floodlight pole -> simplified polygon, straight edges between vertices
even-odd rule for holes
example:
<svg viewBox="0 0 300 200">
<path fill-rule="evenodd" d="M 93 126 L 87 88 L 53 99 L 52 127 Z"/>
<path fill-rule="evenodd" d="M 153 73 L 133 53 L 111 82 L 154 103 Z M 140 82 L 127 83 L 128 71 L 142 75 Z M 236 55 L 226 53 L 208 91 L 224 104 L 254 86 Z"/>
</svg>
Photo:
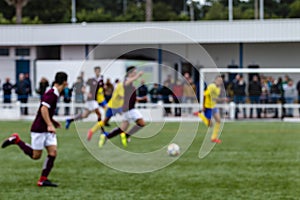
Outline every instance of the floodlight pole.
<svg viewBox="0 0 300 200">
<path fill-rule="evenodd" d="M 71 21 L 72 23 L 76 23 L 77 22 L 76 15 L 76 0 L 72 0 L 72 5 L 71 6 L 72 12 L 72 16 Z"/>
<path fill-rule="evenodd" d="M 228 0 L 228 20 L 231 21 L 233 20 L 233 0 Z"/>
<path fill-rule="evenodd" d="M 260 20 L 264 20 L 264 0 L 260 0 Z"/>
</svg>

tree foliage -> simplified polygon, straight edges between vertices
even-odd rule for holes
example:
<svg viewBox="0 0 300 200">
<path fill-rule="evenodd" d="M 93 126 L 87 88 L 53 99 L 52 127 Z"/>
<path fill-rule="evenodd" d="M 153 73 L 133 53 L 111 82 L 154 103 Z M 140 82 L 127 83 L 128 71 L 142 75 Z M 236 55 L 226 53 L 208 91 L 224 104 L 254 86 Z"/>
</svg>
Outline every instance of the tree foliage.
<svg viewBox="0 0 300 200">
<path fill-rule="evenodd" d="M 145 21 L 145 0 L 86 0 L 76 0 L 76 16 L 78 22 L 86 21 L 87 22 L 118 22 L 141 21 Z M 71 0 L 29 0 L 26 6 L 22 7 L 23 15 L 22 23 L 71 23 Z M 186 4 L 186 0 L 152 0 L 153 6 L 153 21 L 167 21 L 190 20 L 190 7 Z M 300 18 L 300 0 L 264 0 L 264 18 Z M 206 4 L 202 5 L 197 1 L 193 2 L 195 20 L 228 20 L 228 0 L 206 0 Z M 239 0 L 233 0 L 233 20 L 244 19 L 254 19 L 254 0 L 245 1 Z M 14 2 L 14 0 L 0 0 L 0 24 L 14 23 L 16 12 L 14 7 L 7 4 L 6 1 Z"/>
</svg>

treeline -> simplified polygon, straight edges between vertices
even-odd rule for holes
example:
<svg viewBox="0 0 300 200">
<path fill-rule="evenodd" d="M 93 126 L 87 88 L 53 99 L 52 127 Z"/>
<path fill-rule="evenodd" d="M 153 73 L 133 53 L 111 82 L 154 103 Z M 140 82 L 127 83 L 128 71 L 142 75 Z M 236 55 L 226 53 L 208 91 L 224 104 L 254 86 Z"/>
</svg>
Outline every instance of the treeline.
<svg viewBox="0 0 300 200">
<path fill-rule="evenodd" d="M 76 14 L 77 22 L 130 22 L 145 21 L 146 0 L 76 0 Z M 152 21 L 189 21 L 191 16 L 196 20 L 224 20 L 228 19 L 228 0 L 207 0 L 205 4 L 201 5 L 198 1 L 193 1 L 192 4 L 187 4 L 185 0 L 152 0 Z M 42 23 L 71 23 L 71 0 L 27 0 L 27 4 L 22 9 L 22 23 L 31 23 L 35 24 Z M 300 0 L 264 0 L 264 19 L 279 18 L 300 18 Z M 255 19 L 255 2 L 260 0 L 233 0 L 233 19 Z M 16 10 L 14 6 L 8 4 L 9 0 L 0 0 L 0 24 L 12 24 L 16 23 Z M 193 10 L 193 15 L 191 15 L 191 10 Z"/>
</svg>

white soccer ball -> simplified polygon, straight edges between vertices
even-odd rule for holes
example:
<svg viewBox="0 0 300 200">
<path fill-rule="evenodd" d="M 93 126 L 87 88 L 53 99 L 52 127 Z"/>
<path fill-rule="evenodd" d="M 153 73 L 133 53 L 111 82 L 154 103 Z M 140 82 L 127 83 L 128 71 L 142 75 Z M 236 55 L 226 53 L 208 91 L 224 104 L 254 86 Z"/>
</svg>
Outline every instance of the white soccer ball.
<svg viewBox="0 0 300 200">
<path fill-rule="evenodd" d="M 175 144 L 176 143 L 172 143 L 168 145 L 167 152 L 169 156 L 178 156 L 180 153 L 180 149 L 179 145 Z"/>
</svg>

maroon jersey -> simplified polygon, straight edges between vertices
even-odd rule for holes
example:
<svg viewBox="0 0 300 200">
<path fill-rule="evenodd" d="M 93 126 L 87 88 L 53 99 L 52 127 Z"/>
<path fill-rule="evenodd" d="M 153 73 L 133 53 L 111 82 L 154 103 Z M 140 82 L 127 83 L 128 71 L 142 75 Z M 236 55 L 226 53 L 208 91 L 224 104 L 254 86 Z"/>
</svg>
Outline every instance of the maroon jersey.
<svg viewBox="0 0 300 200">
<path fill-rule="evenodd" d="M 43 95 L 41 100 L 41 104 L 39 108 L 35 119 L 31 127 L 31 132 L 35 132 L 40 133 L 48 132 L 47 127 L 47 125 L 42 116 L 41 111 L 41 107 L 44 106 L 48 107 L 50 119 L 52 120 L 52 118 L 55 112 L 59 95 L 58 89 L 54 87 L 49 90 Z"/>
<path fill-rule="evenodd" d="M 126 86 L 125 83 L 126 79 L 124 82 L 124 92 L 125 90 L 124 98 L 123 111 L 127 111 L 132 109 L 135 108 L 136 96 L 136 89 L 133 85 L 133 83 L 130 84 Z"/>
<path fill-rule="evenodd" d="M 96 77 L 94 78 L 87 79 L 89 80 L 86 83 L 88 87 L 89 85 L 90 90 L 89 91 L 92 95 L 93 96 L 88 96 L 87 101 L 89 101 L 96 100 L 97 88 L 98 90 L 100 83 L 101 85 L 101 80 L 103 84 L 103 80 L 102 77 L 101 77 L 97 79 Z"/>
</svg>

